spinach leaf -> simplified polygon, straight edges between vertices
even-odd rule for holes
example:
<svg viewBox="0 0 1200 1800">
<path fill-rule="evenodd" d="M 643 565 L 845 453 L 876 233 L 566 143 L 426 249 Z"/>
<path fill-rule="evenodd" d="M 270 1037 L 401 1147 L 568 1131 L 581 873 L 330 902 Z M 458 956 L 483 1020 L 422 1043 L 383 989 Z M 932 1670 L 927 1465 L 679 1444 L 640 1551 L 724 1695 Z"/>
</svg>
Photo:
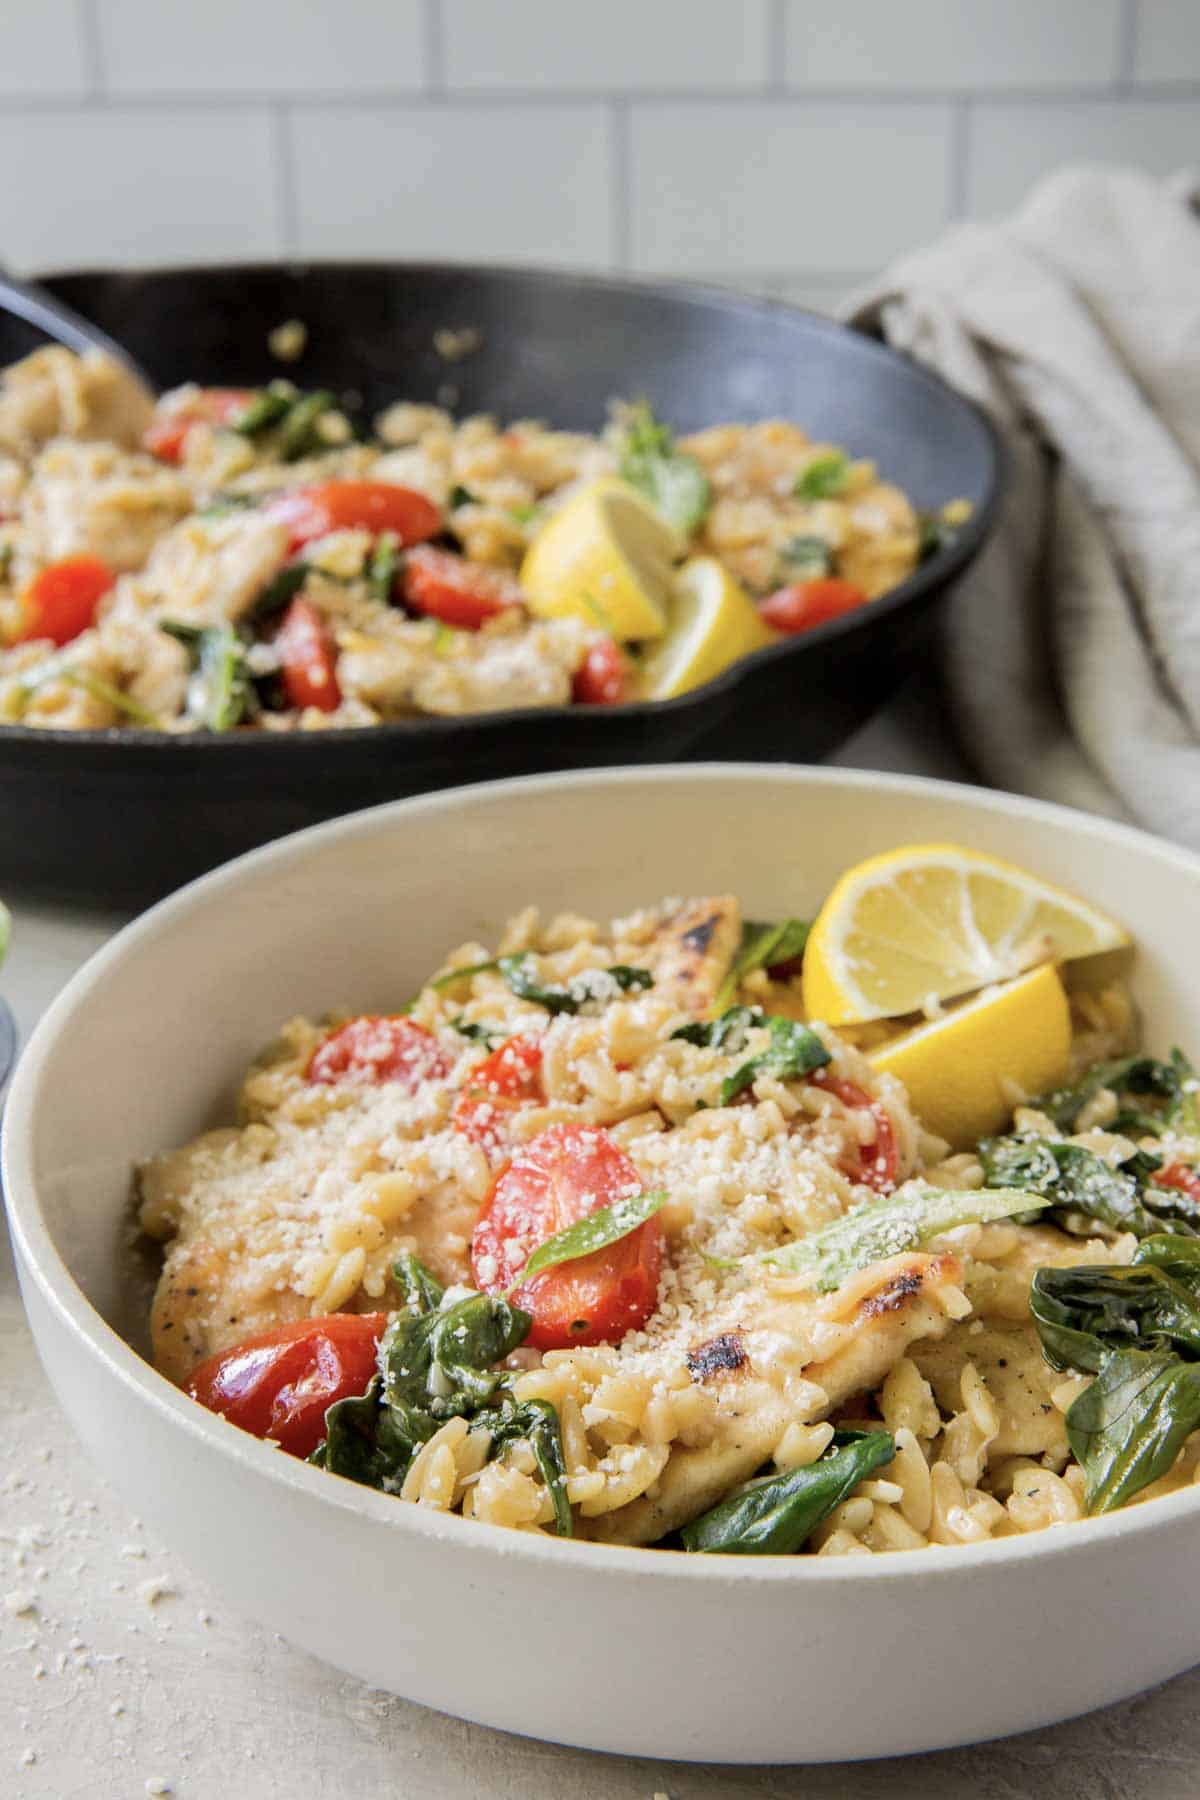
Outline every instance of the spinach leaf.
<svg viewBox="0 0 1200 1800">
<path fill-rule="evenodd" d="M 244 622 L 257 625 L 268 620 L 286 607 L 303 586 L 309 575 L 309 565 L 302 559 L 284 565 L 259 593 L 250 607 L 243 615 Z"/>
<path fill-rule="evenodd" d="M 489 959 L 472 965 L 459 966 L 446 970 L 426 984 L 432 992 L 441 992 L 452 987 L 460 980 L 468 979 L 480 973 L 497 971 L 500 967 L 499 959 Z"/>
<path fill-rule="evenodd" d="M 810 922 L 794 918 L 788 918 L 773 925 L 749 922 L 744 925 L 740 949 L 716 997 L 715 1006 L 720 1009 L 727 1007 L 733 999 L 738 987 L 748 974 L 760 968 L 773 969 L 802 956 L 811 928 Z"/>
<path fill-rule="evenodd" d="M 241 435 L 254 438 L 277 424 L 288 414 L 297 398 L 297 391 L 291 383 L 276 379 L 253 394 L 241 414 L 231 422 L 230 428 Z"/>
<path fill-rule="evenodd" d="M 557 1536 L 573 1536 L 573 1523 L 566 1489 L 567 1475 L 558 1415 L 550 1402 L 543 1400 L 518 1402 L 506 1395 L 497 1408 L 476 1413 L 472 1421 L 472 1429 L 487 1429 L 492 1437 L 489 1460 L 508 1444 L 523 1439 L 528 1443 L 553 1503 Z"/>
<path fill-rule="evenodd" d="M 369 597 L 382 605 L 390 604 L 394 584 L 400 568 L 399 539 L 395 532 L 386 531 L 381 533 L 376 540 L 366 568 L 366 581 Z"/>
<path fill-rule="evenodd" d="M 200 628 L 177 621 L 159 620 L 160 629 L 183 644 L 189 655 L 193 671 L 188 693 L 188 711 L 212 732 L 224 732 L 257 715 L 259 704 L 246 659 L 247 645 L 230 623 Z"/>
<path fill-rule="evenodd" d="M 785 564 L 789 578 L 805 580 L 824 577 L 832 573 L 833 555 L 831 547 L 825 539 L 814 534 L 800 534 L 787 541 L 779 553 L 781 561 Z"/>
<path fill-rule="evenodd" d="M 750 1481 L 682 1529 L 680 1535 L 687 1552 L 767 1555 L 797 1553 L 822 1520 L 869 1475 L 892 1461 L 896 1450 L 892 1436 L 884 1431 L 864 1433 L 837 1432 L 828 1450 L 814 1464 Z"/>
<path fill-rule="evenodd" d="M 587 1256 L 626 1237 L 659 1211 L 668 1198 L 665 1190 L 653 1190 L 619 1199 L 561 1230 L 542 1242 L 532 1253 L 518 1278 L 507 1291 L 511 1293 L 545 1269 Z"/>
<path fill-rule="evenodd" d="M 309 1459 L 315 1465 L 386 1492 L 398 1493 L 417 1450 L 451 1417 L 467 1417 L 472 1428 L 491 1433 L 490 1458 L 516 1439 L 526 1438 L 552 1498 L 558 1535 L 572 1535 L 560 1426 L 553 1406 L 543 1401 L 518 1402 L 510 1392 L 511 1375 L 495 1367 L 527 1337 L 531 1316 L 500 1297 L 469 1292 L 456 1300 L 417 1259 L 407 1253 L 397 1260 L 393 1272 L 404 1296 L 404 1308 L 393 1317 L 379 1342 L 378 1369 L 363 1395 L 336 1402 L 326 1413 L 326 1438 Z"/>
<path fill-rule="evenodd" d="M 1086 1505 L 1091 1514 L 1115 1510 L 1171 1469 L 1186 1439 L 1200 1424 L 1200 1366 L 1162 1353 L 1122 1351 L 1108 1354 L 1090 1386 L 1074 1402 L 1067 1415 L 1067 1436 L 1073 1453 L 1084 1471 Z"/>
<path fill-rule="evenodd" d="M 656 419 L 648 403 L 642 402 L 632 409 L 619 452 L 618 471 L 622 479 L 638 490 L 681 537 L 690 537 L 706 516 L 712 497 L 707 475 L 696 459 L 675 449 L 671 430 Z"/>
<path fill-rule="evenodd" d="M 451 1020 L 451 1027 L 466 1039 L 479 1042 L 490 1048 L 502 1041 L 507 1035 L 506 1031 L 501 1027 L 481 1022 L 467 1021 L 463 1016 Z"/>
<path fill-rule="evenodd" d="M 1187 1192 L 1159 1187 L 1150 1179 L 1162 1166 L 1159 1158 L 1137 1150 L 1117 1166 L 1081 1146 L 1034 1138 L 1009 1137 L 984 1140 L 979 1149 L 986 1182 L 992 1186 L 1019 1186 L 1045 1197 L 1058 1215 L 1077 1212 L 1110 1228 L 1144 1238 L 1162 1230 L 1165 1223 L 1184 1234 L 1200 1234 L 1200 1207 Z"/>
<path fill-rule="evenodd" d="M 761 1010 L 743 1005 L 739 1005 L 727 1009 L 717 1020 L 706 1022 L 692 1022 L 677 1028 L 670 1034 L 672 1040 L 681 1040 L 702 1047 L 739 1049 L 743 1047 L 748 1029 L 765 1021 Z"/>
<path fill-rule="evenodd" d="M 771 1038 L 767 1049 L 747 1060 L 722 1083 L 719 1099 L 722 1106 L 728 1105 L 740 1093 L 750 1086 L 759 1075 L 770 1074 L 785 1080 L 797 1078 L 830 1063 L 831 1055 L 819 1036 L 807 1026 L 796 1021 L 776 1016 L 768 1016 L 763 1020 Z"/>
<path fill-rule="evenodd" d="M 460 484 L 454 484 L 450 491 L 447 503 L 447 509 L 453 511 L 465 505 L 479 504 L 478 497 L 470 489 Z"/>
<path fill-rule="evenodd" d="M 607 969 L 583 972 L 566 984 L 543 984 L 539 979 L 532 953 L 523 952 L 503 956 L 476 964 L 445 971 L 428 984 L 433 991 L 442 991 L 460 980 L 485 972 L 499 972 L 513 995 L 543 1007 L 552 1014 L 576 1014 L 590 1001 L 604 998 L 604 985 L 611 981 L 621 993 L 653 987 L 653 978 L 649 970 L 626 965 L 615 965 Z"/>
<path fill-rule="evenodd" d="M 1140 1243 L 1133 1264 L 1125 1267 L 1042 1268 L 1035 1273 L 1029 1308 L 1050 1366 L 1093 1373 L 1095 1379 L 1073 1403 L 1066 1417 L 1067 1438 L 1084 1472 L 1089 1512 L 1114 1510 L 1170 1469 L 1185 1439 L 1200 1423 L 1200 1242 L 1160 1233 Z"/>
<path fill-rule="evenodd" d="M 1195 1129 L 1199 1115 L 1196 1106 L 1197 1073 L 1177 1048 L 1167 1062 L 1140 1056 L 1132 1056 L 1096 1064 L 1077 1082 L 1035 1098 L 1029 1105 L 1049 1116 L 1060 1130 L 1068 1133 L 1074 1130 L 1085 1107 L 1103 1088 L 1110 1088 L 1119 1095 L 1129 1094 L 1160 1099 L 1166 1103 L 1162 1116 L 1166 1122 L 1174 1124 L 1181 1112 L 1193 1121 L 1186 1129 Z"/>
<path fill-rule="evenodd" d="M 821 1229 L 791 1243 L 760 1254 L 755 1260 L 769 1263 L 776 1269 L 811 1273 L 816 1292 L 832 1292 L 854 1271 L 906 1251 L 919 1249 L 933 1237 L 963 1224 L 985 1223 L 1043 1209 L 1047 1203 L 1042 1197 L 1017 1189 L 943 1190 L 913 1180 L 892 1194 L 859 1206 Z"/>
<path fill-rule="evenodd" d="M 294 461 L 325 446 L 318 428 L 320 419 L 334 406 L 334 394 L 324 390 L 317 390 L 300 396 L 294 400 L 279 427 L 277 448 L 280 459 L 286 462 Z"/>
<path fill-rule="evenodd" d="M 845 491 L 849 473 L 849 459 L 844 451 L 835 449 L 814 458 L 796 478 L 792 492 L 798 497 L 811 502 L 835 497 Z"/>
</svg>

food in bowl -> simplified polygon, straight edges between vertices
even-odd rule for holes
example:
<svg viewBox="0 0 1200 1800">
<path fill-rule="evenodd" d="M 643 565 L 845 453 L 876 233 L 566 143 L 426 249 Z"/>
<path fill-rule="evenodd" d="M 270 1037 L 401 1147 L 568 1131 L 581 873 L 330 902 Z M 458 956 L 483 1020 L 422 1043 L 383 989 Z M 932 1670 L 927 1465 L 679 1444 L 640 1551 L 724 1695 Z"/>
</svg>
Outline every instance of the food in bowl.
<svg viewBox="0 0 1200 1800">
<path fill-rule="evenodd" d="M 156 403 L 112 360 L 51 347 L 9 368 L 0 381 L 0 723 L 69 729 L 144 728 L 171 732 L 318 729 L 520 708 L 672 698 L 711 679 L 744 655 L 868 604 L 904 580 L 967 516 L 961 501 L 926 520 L 873 466 L 782 421 L 720 424 L 677 442 L 645 405 L 618 406 L 601 434 L 555 431 L 535 421 L 456 420 L 440 408 L 398 402 L 379 417 L 370 441 L 360 441 L 332 395 L 277 381 L 260 390 L 179 387 Z"/>
<path fill-rule="evenodd" d="M 289 1024 L 242 1084 L 239 1122 L 151 1159 L 140 1171 L 140 1223 L 166 1249 L 150 1325 L 157 1367 L 232 1422 L 338 1474 L 427 1507 L 534 1532 L 701 1552 L 859 1554 L 975 1542 L 1039 1530 L 1190 1483 L 1200 1462 L 1195 1349 L 1200 1329 L 1200 1099 L 1189 1063 L 1142 1056 L 1124 976 L 1125 932 L 1088 903 L 995 859 L 939 845 L 904 847 L 847 872 L 813 921 L 746 922 L 733 895 L 666 900 L 603 926 L 578 914 L 515 917 L 497 946 L 459 945 L 401 1013 Z"/>
</svg>

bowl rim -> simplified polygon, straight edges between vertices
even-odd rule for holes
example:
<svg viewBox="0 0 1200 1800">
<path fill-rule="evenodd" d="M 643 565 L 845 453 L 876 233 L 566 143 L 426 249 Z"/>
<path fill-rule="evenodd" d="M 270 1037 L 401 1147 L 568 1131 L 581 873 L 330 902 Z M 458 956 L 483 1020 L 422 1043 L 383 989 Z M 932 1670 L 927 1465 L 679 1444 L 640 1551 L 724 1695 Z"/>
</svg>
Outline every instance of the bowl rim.
<svg viewBox="0 0 1200 1800">
<path fill-rule="evenodd" d="M 862 356 L 890 366 L 900 363 L 913 376 L 969 415 L 981 434 L 987 463 L 983 498 L 950 544 L 919 564 L 904 581 L 868 603 L 870 617 L 887 617 L 957 577 L 978 554 L 994 525 L 1007 482 L 1007 457 L 997 429 L 981 405 L 927 366 L 852 325 L 782 300 L 686 280 L 652 280 L 573 268 L 543 268 L 521 263 L 388 259 L 283 259 L 121 268 L 66 268 L 48 272 L 46 280 L 195 277 L 218 270 L 357 273 L 384 272 L 414 275 L 501 275 L 529 285 L 579 286 L 658 299 L 678 299 L 739 316 L 800 317 L 822 337 L 853 337 Z M 557 705 L 442 717 L 436 716 L 316 732 L 168 732 L 127 725 L 79 730 L 0 724 L 0 749 L 18 744 L 79 745 L 103 753 L 105 747 L 141 750 L 151 746 L 175 755 L 204 746 L 204 754 L 230 754 L 234 746 L 267 756 L 286 754 L 284 747 L 316 740 L 327 758 L 332 745 L 344 741 L 408 745 L 442 742 L 471 727 L 527 726 L 542 719 L 550 730 L 581 716 L 578 705 Z M 667 700 L 630 702 L 586 711 L 625 722 L 677 716 L 737 688 L 750 670 L 846 637 L 866 623 L 866 608 L 861 608 L 750 653 L 699 687 Z"/>
<path fill-rule="evenodd" d="M 220 903 L 248 874 L 302 863 L 315 846 L 387 829 L 392 819 L 504 801 L 524 793 L 609 787 L 647 781 L 686 785 L 732 779 L 857 792 L 882 787 L 897 795 L 971 802 L 985 812 L 1052 825 L 1133 849 L 1200 882 L 1200 856 L 1135 827 L 1056 804 L 924 777 L 799 765 L 708 762 L 553 773 L 479 783 L 395 801 L 310 827 L 243 855 L 188 884 L 124 927 L 86 961 L 48 1008 L 19 1060 L 0 1127 L 0 1175 L 19 1264 L 80 1349 L 160 1417 L 250 1476 L 280 1482 L 296 1497 L 429 1542 L 502 1555 L 538 1567 L 566 1564 L 616 1576 L 653 1573 L 657 1581 L 766 1581 L 789 1592 L 793 1584 L 938 1581 L 1036 1559 L 1103 1552 L 1118 1542 L 1137 1539 L 1200 1511 L 1200 1488 L 1195 1487 L 1125 1510 L 1016 1537 L 963 1546 L 932 1546 L 916 1558 L 902 1555 L 842 1558 L 663 1554 L 647 1562 L 645 1548 L 538 1536 L 426 1510 L 311 1468 L 209 1414 L 154 1369 L 94 1308 L 67 1268 L 44 1219 L 33 1171 L 32 1145 L 44 1065 L 90 989 L 142 943 L 174 929 L 190 912 Z"/>
</svg>

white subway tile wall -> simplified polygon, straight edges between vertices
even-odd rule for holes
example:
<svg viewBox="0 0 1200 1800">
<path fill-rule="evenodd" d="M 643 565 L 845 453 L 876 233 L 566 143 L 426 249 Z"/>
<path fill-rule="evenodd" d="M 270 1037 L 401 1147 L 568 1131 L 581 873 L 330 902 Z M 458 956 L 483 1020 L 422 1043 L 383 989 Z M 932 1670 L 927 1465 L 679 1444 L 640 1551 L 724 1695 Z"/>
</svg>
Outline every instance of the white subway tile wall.
<svg viewBox="0 0 1200 1800">
<path fill-rule="evenodd" d="M 1008 210 L 1040 175 L 1067 160 L 1126 161 L 1159 173 L 1200 161 L 1200 0 L 853 0 L 612 0 L 590 10 L 549 0 L 81 0 L 0 0 L 0 260 L 20 269 L 284 255 L 439 256 L 593 266 L 730 283 L 828 308 L 900 250 L 935 237 L 951 220 Z"/>
</svg>

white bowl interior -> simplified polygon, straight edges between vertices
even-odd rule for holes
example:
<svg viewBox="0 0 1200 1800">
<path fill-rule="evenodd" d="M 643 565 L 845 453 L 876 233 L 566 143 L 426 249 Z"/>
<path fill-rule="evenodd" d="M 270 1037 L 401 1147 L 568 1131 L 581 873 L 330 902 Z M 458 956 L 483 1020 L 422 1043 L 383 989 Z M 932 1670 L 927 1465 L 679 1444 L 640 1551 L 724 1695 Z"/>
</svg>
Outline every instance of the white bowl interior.
<svg viewBox="0 0 1200 1800">
<path fill-rule="evenodd" d="M 148 1270 L 131 1251 L 130 1167 L 136 1159 L 227 1118 L 244 1067 L 291 1013 L 388 1009 L 402 1003 L 454 945 L 470 937 L 492 944 L 504 919 L 530 902 L 604 916 L 671 894 L 736 891 L 752 916 L 810 915 L 845 866 L 899 843 L 951 841 L 1007 857 L 1102 904 L 1128 924 L 1139 945 L 1134 977 L 1148 1048 L 1164 1053 L 1174 1042 L 1200 1051 L 1200 985 L 1194 955 L 1200 863 L 1184 853 L 1101 821 L 942 784 L 835 771 L 719 766 L 618 771 L 497 784 L 398 804 L 308 832 L 217 872 L 151 912 L 93 960 L 48 1014 L 18 1072 L 9 1103 L 5 1167 L 25 1280 L 66 1317 L 87 1357 L 106 1335 L 87 1320 L 58 1261 L 103 1318 L 136 1347 L 143 1347 Z M 1007 1729 L 1127 1691 L 1111 1674 L 1056 1701 L 980 1714 L 966 1730 Z M 646 1747 L 641 1735 L 550 1724 L 547 1732 L 608 1748 Z M 701 1723 L 659 1753 L 714 1755 Z M 519 1709 L 461 1702 L 463 1711 L 526 1730 Z M 920 1725 L 877 1736 L 876 1752 L 929 1742 Z M 452 1706 L 453 1694 L 405 1677 L 402 1690 Z M 921 1558 L 889 1558 L 902 1588 L 920 1574 Z M 296 1634 L 326 1655 L 343 1653 L 307 1622 Z M 1200 1650 L 1198 1639 L 1145 1673 L 1154 1679 Z M 810 1721 L 804 1754 L 826 1754 Z M 146 1394 L 163 1385 L 146 1371 Z M 946 1724 L 928 1726 L 947 1742 Z"/>
</svg>

